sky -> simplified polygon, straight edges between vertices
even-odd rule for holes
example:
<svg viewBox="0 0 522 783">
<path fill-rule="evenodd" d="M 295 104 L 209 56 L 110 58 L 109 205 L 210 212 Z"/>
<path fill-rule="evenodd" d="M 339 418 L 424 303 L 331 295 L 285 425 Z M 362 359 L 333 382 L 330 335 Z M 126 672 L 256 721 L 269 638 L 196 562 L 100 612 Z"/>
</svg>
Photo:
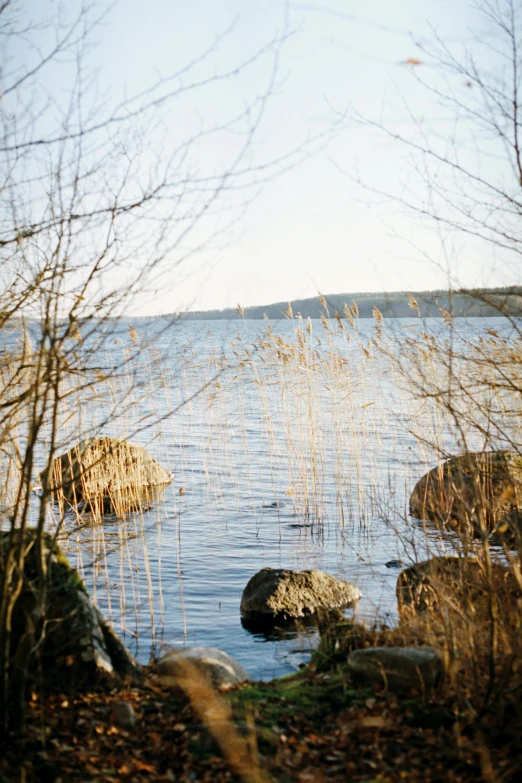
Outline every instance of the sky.
<svg viewBox="0 0 522 783">
<path fill-rule="evenodd" d="M 428 197 L 409 150 L 361 119 L 368 119 L 409 137 L 417 133 L 419 122 L 442 143 L 454 130 L 449 112 L 429 96 L 416 77 L 438 80 L 438 73 L 421 48 L 437 34 L 458 54 L 473 44 L 473 30 L 487 37 L 488 31 L 474 4 L 461 0 L 366 0 L 319 0 L 310 3 L 261 0 L 117 0 L 95 29 L 88 63 L 98 70 L 98 85 L 110 102 L 146 89 L 148 84 L 179 70 L 200 57 L 183 78 L 185 85 L 203 81 L 201 88 L 188 90 L 158 113 L 157 124 L 148 127 L 147 145 L 161 158 L 203 129 L 209 134 L 191 147 L 187 171 L 196 179 L 207 179 L 230 168 L 235 173 L 213 206 L 166 259 L 155 293 L 133 304 L 138 314 L 157 314 L 189 309 L 213 309 L 293 300 L 324 293 L 432 289 L 455 285 L 500 285 L 518 282 L 518 268 L 491 247 L 462 235 L 447 234 L 394 199 L 412 187 L 419 204 Z M 52 13 L 58 10 L 54 0 L 27 0 L 28 12 L 40 10 L 44 1 Z M 230 122 L 251 105 L 249 118 Z M 256 126 L 244 150 L 247 127 Z M 239 166 L 236 155 L 244 149 Z M 60 80 L 66 65 L 59 65 Z"/>
</svg>

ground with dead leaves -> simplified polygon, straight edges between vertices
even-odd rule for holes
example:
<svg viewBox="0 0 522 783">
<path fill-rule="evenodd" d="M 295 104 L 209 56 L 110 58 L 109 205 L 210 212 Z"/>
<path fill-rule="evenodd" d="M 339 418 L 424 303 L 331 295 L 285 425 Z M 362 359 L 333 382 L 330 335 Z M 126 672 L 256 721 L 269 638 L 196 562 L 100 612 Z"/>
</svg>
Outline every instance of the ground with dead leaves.
<svg viewBox="0 0 522 783">
<path fill-rule="evenodd" d="M 29 704 L 27 726 L 24 734 L 6 743 L 0 764 L 0 781 L 19 781 L 23 783 L 65 783 L 76 781 L 98 781 L 105 783 L 151 781 L 174 781 L 196 783 L 243 780 L 249 783 L 273 780 L 318 783 L 349 781 L 456 781 L 514 781 L 522 778 L 522 765 L 516 744 L 517 737 L 499 734 L 485 742 L 482 732 L 445 700 L 424 701 L 412 694 L 399 698 L 381 690 L 355 687 L 344 675 L 317 672 L 313 664 L 295 675 L 268 683 L 248 684 L 218 697 L 212 709 L 203 694 L 192 694 L 192 702 L 178 687 L 166 686 L 147 673 L 141 685 L 118 689 L 100 688 L 90 693 L 72 696 L 56 694 L 43 699 L 34 694 Z M 129 729 L 117 724 L 113 704 L 128 701 L 135 713 L 135 725 Z"/>
</svg>

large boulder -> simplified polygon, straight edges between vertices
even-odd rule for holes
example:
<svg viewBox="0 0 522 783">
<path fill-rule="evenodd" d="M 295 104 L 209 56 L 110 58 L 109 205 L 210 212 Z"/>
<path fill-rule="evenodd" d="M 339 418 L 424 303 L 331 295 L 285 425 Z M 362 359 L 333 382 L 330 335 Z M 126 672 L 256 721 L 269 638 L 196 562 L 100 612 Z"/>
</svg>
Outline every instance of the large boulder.
<svg viewBox="0 0 522 783">
<path fill-rule="evenodd" d="M 318 570 L 306 570 L 302 571 L 282 569 L 263 568 L 250 579 L 242 594 L 240 609 L 243 620 L 252 623 L 270 623 L 275 621 L 301 618 L 316 614 L 320 611 L 346 607 L 357 601 L 362 595 L 357 587 L 347 582 L 339 580 Z"/>
<path fill-rule="evenodd" d="M 508 540 L 520 535 L 522 528 L 522 457 L 516 453 L 501 450 L 476 453 L 467 453 L 450 458 L 427 473 L 418 481 L 410 497 L 410 512 L 415 518 L 432 521 L 444 527 L 476 535 L 493 533 L 495 537 Z"/>
<path fill-rule="evenodd" d="M 397 582 L 397 597 L 400 617 L 404 620 L 427 612 L 430 616 L 451 614 L 459 618 L 468 617 L 475 621 L 489 617 L 491 610 L 491 599 L 493 599 L 504 617 L 513 610 L 517 612 L 517 602 L 522 593 L 512 569 L 493 561 L 488 566 L 486 562 L 471 558 L 446 556 L 433 558 L 411 566 L 400 573 Z"/>
<path fill-rule="evenodd" d="M 42 534 L 39 548 L 37 531 L 29 528 L 23 536 L 23 566 L 21 590 L 14 604 L 9 652 L 12 681 L 27 682 L 38 679 L 42 674 L 46 688 L 57 688 L 61 691 L 93 686 L 99 679 L 117 680 L 119 676 L 139 678 L 139 668 L 97 608 L 91 601 L 78 572 L 74 570 L 50 534 Z M 4 578 L 9 579 L 13 590 L 19 572 L 11 556 L 19 551 L 21 539 L 19 531 L 0 533 L 0 584 Z M 47 567 L 47 574 L 42 584 L 41 570 L 38 565 L 40 554 Z"/>
<path fill-rule="evenodd" d="M 215 648 L 196 647 L 175 650 L 171 651 L 157 661 L 153 670 L 166 682 L 172 681 L 176 683 L 190 677 L 194 670 L 203 674 L 211 683 L 215 687 L 230 687 L 250 679 L 245 669 L 234 659 L 226 653 Z"/>
<path fill-rule="evenodd" d="M 172 475 L 155 461 L 145 448 L 126 441 L 108 437 L 100 437 L 82 441 L 66 453 L 55 458 L 51 480 L 51 487 L 55 500 L 62 501 L 71 506 L 83 506 L 98 514 L 112 512 L 123 514 L 131 510 L 148 507 L 161 489 L 172 481 Z M 45 470 L 40 477 L 40 481 L 45 480 Z"/>
<path fill-rule="evenodd" d="M 437 688 L 444 676 L 444 666 L 442 660 L 436 651 L 430 647 L 375 647 L 355 650 L 348 655 L 347 662 L 348 667 L 353 677 L 369 682 L 374 682 L 393 691 L 408 691 L 413 689 L 423 692 Z"/>
</svg>

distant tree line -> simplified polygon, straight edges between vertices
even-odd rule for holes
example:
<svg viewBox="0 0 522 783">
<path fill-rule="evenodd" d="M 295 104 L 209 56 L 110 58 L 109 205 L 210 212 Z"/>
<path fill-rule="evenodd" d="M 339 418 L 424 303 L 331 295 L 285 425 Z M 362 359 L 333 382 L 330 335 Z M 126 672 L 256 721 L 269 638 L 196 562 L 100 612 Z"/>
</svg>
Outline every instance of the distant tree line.
<svg viewBox="0 0 522 783">
<path fill-rule="evenodd" d="M 423 317 L 442 317 L 448 313 L 455 317 L 493 317 L 501 315 L 512 317 L 522 316 L 522 286 L 482 289 L 470 289 L 453 292 L 442 290 L 412 292 L 333 294 L 325 297 L 294 300 L 291 304 L 294 316 L 299 314 L 305 318 L 319 318 L 326 313 L 321 300 L 325 300 L 329 316 L 335 316 L 336 311 L 342 315 L 345 304 L 356 301 L 359 318 L 372 318 L 375 307 L 387 318 L 411 317 L 417 314 Z M 196 311 L 176 314 L 165 314 L 156 318 L 180 317 L 184 320 L 230 320 L 238 317 L 238 311 L 235 307 L 219 310 Z M 245 317 L 251 320 L 267 317 L 271 320 L 281 319 L 288 311 L 288 302 L 278 302 L 267 305 L 242 308 Z"/>
</svg>

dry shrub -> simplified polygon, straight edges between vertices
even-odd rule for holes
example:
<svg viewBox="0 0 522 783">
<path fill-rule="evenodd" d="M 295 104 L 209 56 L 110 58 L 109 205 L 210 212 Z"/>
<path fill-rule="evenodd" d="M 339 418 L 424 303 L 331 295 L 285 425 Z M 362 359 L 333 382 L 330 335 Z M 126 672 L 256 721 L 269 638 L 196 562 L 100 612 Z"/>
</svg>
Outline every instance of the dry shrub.
<svg viewBox="0 0 522 783">
<path fill-rule="evenodd" d="M 408 569 L 400 575 L 397 587 L 402 629 L 440 650 L 446 661 L 448 669 L 448 684 L 461 699 L 473 704 L 476 711 L 482 710 L 495 698 L 501 698 L 504 688 L 512 688 L 522 683 L 522 673 L 518 663 L 522 654 L 522 591 L 514 573 L 510 568 L 486 558 L 435 558 Z"/>
<path fill-rule="evenodd" d="M 419 519 L 434 521 L 443 528 L 457 529 L 464 536 L 493 536 L 493 540 L 516 542 L 521 533 L 522 511 L 522 458 L 516 453 L 505 450 L 489 450 L 476 453 L 467 453 L 448 459 L 423 476 L 415 486 L 410 499 L 410 510 L 412 515 Z"/>
<path fill-rule="evenodd" d="M 495 329 L 482 321 L 479 326 L 453 318 L 450 313 L 442 312 L 442 320 L 432 327 L 419 318 L 416 333 L 409 336 L 387 334 L 378 346 L 393 369 L 398 384 L 410 393 L 425 417 L 436 423 L 431 432 L 420 423 L 411 431 L 437 464 L 416 483 L 410 499 L 411 515 L 424 522 L 424 532 L 431 542 L 440 541 L 440 552 L 450 552 L 456 557 L 436 557 L 400 574 L 397 590 L 401 633 L 434 646 L 445 656 L 448 672 L 446 685 L 464 709 L 481 716 L 498 704 L 497 718 L 502 721 L 503 704 L 509 703 L 522 686 L 522 675 L 519 664 L 522 654 L 522 580 L 520 572 L 522 487 L 522 334 L 518 322 L 508 314 Z"/>
</svg>

